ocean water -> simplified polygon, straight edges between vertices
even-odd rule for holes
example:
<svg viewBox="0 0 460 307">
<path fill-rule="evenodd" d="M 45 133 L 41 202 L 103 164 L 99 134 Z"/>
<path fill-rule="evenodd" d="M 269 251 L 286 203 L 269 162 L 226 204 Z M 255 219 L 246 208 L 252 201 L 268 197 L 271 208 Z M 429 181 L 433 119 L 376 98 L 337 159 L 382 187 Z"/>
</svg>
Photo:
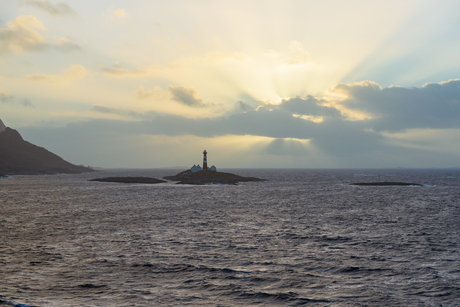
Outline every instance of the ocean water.
<svg viewBox="0 0 460 307">
<path fill-rule="evenodd" d="M 91 174 L 43 176 L 16 176 L 0 180 L 0 304 L 25 304 L 31 306 L 366 306 L 460 306 L 460 170 L 263 170 L 226 170 L 240 175 L 266 178 L 268 182 L 247 182 L 235 186 L 225 185 L 190 186 L 167 183 L 155 185 L 88 182 L 91 178 L 114 176 L 150 176 L 159 178 L 179 172 L 174 170 L 128 170 Z M 350 182 L 398 181 L 420 183 L 425 186 L 390 187 L 350 186 Z"/>
</svg>

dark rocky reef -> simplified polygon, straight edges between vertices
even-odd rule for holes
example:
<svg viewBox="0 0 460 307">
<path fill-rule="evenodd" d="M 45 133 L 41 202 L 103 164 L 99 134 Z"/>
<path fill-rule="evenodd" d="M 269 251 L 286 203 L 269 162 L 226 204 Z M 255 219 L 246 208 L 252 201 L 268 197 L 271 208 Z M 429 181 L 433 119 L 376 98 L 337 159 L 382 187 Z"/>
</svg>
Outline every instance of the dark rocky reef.
<svg viewBox="0 0 460 307">
<path fill-rule="evenodd" d="M 71 174 L 76 173 L 95 172 L 92 168 L 74 165 L 64 160 L 58 156 L 41 147 L 32 144 L 24 140 L 16 130 L 7 127 L 0 131 L 0 174 L 5 175 L 27 175 L 64 173 Z"/>
<path fill-rule="evenodd" d="M 104 178 L 99 178 L 88 180 L 91 181 L 107 182 L 124 183 L 135 183 L 152 184 L 163 183 L 167 182 L 163 180 L 150 177 L 108 177 Z"/>
<path fill-rule="evenodd" d="M 350 185 L 363 186 L 424 186 L 421 184 L 413 183 L 395 182 L 367 182 L 363 183 L 353 183 Z"/>
<path fill-rule="evenodd" d="M 239 182 L 258 181 L 265 181 L 265 179 L 261 179 L 253 177 L 245 177 L 229 173 L 219 172 L 214 171 L 204 170 L 197 172 L 192 173 L 190 169 L 177 174 L 174 176 L 166 176 L 162 178 L 164 179 L 174 181 L 178 181 L 177 184 L 192 184 L 196 185 L 213 184 L 229 184 L 234 185 Z"/>
</svg>

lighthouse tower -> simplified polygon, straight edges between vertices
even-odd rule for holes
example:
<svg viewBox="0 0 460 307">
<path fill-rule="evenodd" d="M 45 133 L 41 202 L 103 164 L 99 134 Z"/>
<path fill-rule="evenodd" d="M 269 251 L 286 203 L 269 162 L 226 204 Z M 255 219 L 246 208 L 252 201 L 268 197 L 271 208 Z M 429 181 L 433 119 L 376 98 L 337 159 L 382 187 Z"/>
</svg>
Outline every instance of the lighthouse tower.
<svg viewBox="0 0 460 307">
<path fill-rule="evenodd" d="M 207 164 L 207 158 L 206 154 L 207 156 L 207 151 L 205 150 L 204 149 L 203 156 L 204 154 L 203 159 L 203 170 L 207 170 L 208 169 Z"/>
</svg>

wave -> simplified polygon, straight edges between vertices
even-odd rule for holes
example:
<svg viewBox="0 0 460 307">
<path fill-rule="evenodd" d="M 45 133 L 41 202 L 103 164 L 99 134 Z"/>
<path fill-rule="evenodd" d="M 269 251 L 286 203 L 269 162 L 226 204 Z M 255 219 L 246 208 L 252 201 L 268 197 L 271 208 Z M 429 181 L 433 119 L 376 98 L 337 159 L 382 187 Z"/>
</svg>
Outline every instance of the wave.
<svg viewBox="0 0 460 307">
<path fill-rule="evenodd" d="M 0 295 L 0 305 L 4 305 L 2 304 L 18 307 L 36 307 L 36 306 L 24 304 L 17 303 L 17 304 L 10 301 L 6 300 L 4 296 Z"/>
<path fill-rule="evenodd" d="M 252 271 L 239 269 L 225 268 L 216 268 L 204 266 L 196 266 L 188 264 L 172 264 L 160 263 L 156 264 L 148 263 L 139 264 L 135 263 L 136 264 L 132 264 L 132 267 L 138 267 L 147 269 L 156 273 L 171 273 L 184 271 L 197 270 L 203 270 L 215 272 L 234 273 L 240 273 L 249 274 L 254 272 Z"/>
</svg>

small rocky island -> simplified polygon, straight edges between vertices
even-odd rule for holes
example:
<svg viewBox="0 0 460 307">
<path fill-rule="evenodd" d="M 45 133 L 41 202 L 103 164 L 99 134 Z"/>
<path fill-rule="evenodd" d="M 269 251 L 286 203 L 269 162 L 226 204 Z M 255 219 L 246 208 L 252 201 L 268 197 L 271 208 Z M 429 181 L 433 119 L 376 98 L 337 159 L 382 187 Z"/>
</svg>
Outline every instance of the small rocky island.
<svg viewBox="0 0 460 307">
<path fill-rule="evenodd" d="M 203 168 L 198 165 L 193 165 L 190 170 L 187 170 L 179 173 L 174 176 L 166 176 L 162 178 L 164 179 L 173 181 L 177 181 L 178 184 L 191 184 L 195 185 L 214 184 L 226 184 L 235 185 L 239 182 L 260 181 L 266 181 L 265 179 L 261 179 L 253 177 L 245 177 L 229 173 L 221 172 L 217 172 L 215 165 L 208 168 L 207 163 L 207 152 L 208 151 L 204 150 L 203 155 Z"/>
<path fill-rule="evenodd" d="M 166 176 L 162 178 L 164 179 L 174 181 L 178 181 L 177 184 L 192 184 L 196 185 L 213 184 L 227 184 L 234 185 L 239 182 L 260 181 L 265 181 L 265 179 L 261 179 L 253 177 L 245 177 L 229 173 L 213 171 L 206 170 L 202 170 L 198 172 L 192 172 L 191 170 L 187 170 L 177 174 L 174 176 Z"/>
<path fill-rule="evenodd" d="M 152 184 L 163 183 L 167 182 L 163 180 L 150 177 L 108 177 L 104 178 L 99 178 L 88 180 L 91 181 L 107 182 L 124 183 L 131 183 Z"/>
<path fill-rule="evenodd" d="M 351 185 L 360 186 L 423 186 L 422 184 L 414 183 L 396 182 L 366 182 L 362 183 L 351 183 Z"/>
</svg>

